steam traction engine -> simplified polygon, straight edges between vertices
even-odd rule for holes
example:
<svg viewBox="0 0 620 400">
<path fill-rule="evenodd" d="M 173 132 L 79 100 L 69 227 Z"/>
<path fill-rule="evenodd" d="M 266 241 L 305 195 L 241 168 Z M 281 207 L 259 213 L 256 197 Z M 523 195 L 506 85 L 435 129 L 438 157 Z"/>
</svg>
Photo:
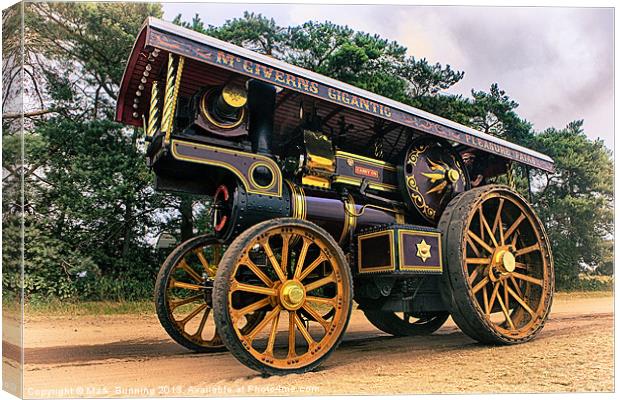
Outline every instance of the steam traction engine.
<svg viewBox="0 0 620 400">
<path fill-rule="evenodd" d="M 337 347 L 348 324 L 354 300 L 374 326 L 395 336 L 432 334 L 451 316 L 464 333 L 483 343 L 512 344 L 528 341 L 537 335 L 548 316 L 554 288 L 553 261 L 544 228 L 524 198 L 506 186 L 491 184 L 515 162 L 552 172 L 554 163 L 549 157 L 386 98 L 156 19 L 148 19 L 138 36 L 122 82 L 117 111 L 117 120 L 146 129 L 147 159 L 155 175 L 157 190 L 192 193 L 212 197 L 212 231 L 180 244 L 162 265 L 156 284 L 157 313 L 164 328 L 179 344 L 196 351 L 207 352 L 228 348 L 237 359 L 250 368 L 270 374 L 311 371 Z"/>
</svg>

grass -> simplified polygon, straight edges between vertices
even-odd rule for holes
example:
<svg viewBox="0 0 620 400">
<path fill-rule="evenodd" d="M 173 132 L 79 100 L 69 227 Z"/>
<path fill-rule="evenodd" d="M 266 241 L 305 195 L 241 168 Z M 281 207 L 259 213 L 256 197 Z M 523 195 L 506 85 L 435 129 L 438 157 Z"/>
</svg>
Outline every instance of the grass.
<svg viewBox="0 0 620 400">
<path fill-rule="evenodd" d="M 43 316 L 88 316 L 111 315 L 121 315 L 125 314 L 138 315 L 154 315 L 155 312 L 153 300 L 129 301 L 86 301 L 82 302 L 53 300 L 48 302 L 27 303 L 25 306 L 25 314 L 30 317 Z M 588 298 L 609 297 L 613 296 L 613 291 L 572 291 L 570 292 L 558 292 L 554 295 L 559 299 L 580 298 Z"/>
<path fill-rule="evenodd" d="M 129 301 L 85 301 L 81 302 L 55 300 L 46 302 L 26 303 L 24 309 L 25 315 L 30 316 L 49 316 L 53 315 L 62 316 L 68 315 L 77 316 L 82 316 L 89 315 L 93 316 L 104 315 L 120 315 L 124 314 L 141 315 L 153 315 L 155 311 L 153 300 Z"/>
<path fill-rule="evenodd" d="M 599 291 L 568 291 L 556 292 L 554 296 L 557 298 L 567 299 L 570 298 L 592 298 L 607 297 L 611 297 L 614 295 L 613 291 L 607 290 L 601 290 Z"/>
</svg>

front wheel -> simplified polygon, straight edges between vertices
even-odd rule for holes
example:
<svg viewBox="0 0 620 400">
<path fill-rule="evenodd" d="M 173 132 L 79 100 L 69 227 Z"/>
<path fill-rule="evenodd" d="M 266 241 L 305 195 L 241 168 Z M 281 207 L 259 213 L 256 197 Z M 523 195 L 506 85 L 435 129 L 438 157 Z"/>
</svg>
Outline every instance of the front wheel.
<svg viewBox="0 0 620 400">
<path fill-rule="evenodd" d="M 549 243 L 543 225 L 525 199 L 507 187 L 495 185 L 490 185 L 470 190 L 456 197 L 451 201 L 441 218 L 439 228 L 442 232 L 442 240 L 444 267 L 442 294 L 454 321 L 467 335 L 480 342 L 496 344 L 515 344 L 531 340 L 540 332 L 549 314 L 554 290 L 553 261 Z"/>
<path fill-rule="evenodd" d="M 310 222 L 289 218 L 284 218 L 264 222 L 251 227 L 234 240 L 224 255 L 218 270 L 214 288 L 214 309 L 216 325 L 223 341 L 234 356 L 248 367 L 265 374 L 303 373 L 314 369 L 331 354 L 341 341 L 350 317 L 352 302 L 352 279 L 350 270 L 342 251 L 332 237 L 321 228 Z M 242 331 L 240 327 L 247 315 L 257 311 L 265 312 L 265 318 L 250 331 Z"/>
</svg>

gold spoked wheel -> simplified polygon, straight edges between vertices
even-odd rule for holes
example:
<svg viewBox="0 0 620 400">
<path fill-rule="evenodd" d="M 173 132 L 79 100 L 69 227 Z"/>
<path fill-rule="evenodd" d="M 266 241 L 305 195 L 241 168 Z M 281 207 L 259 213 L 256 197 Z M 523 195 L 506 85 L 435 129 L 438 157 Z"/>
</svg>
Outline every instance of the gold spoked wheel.
<svg viewBox="0 0 620 400">
<path fill-rule="evenodd" d="M 281 374 L 306 372 L 315 368 L 337 347 L 347 326 L 351 310 L 352 282 L 350 271 L 344 255 L 332 237 L 322 229 L 310 222 L 289 218 L 263 222 L 247 230 L 230 245 L 220 264 L 214 288 L 214 307 L 216 324 L 223 341 L 234 356 L 247 366 L 260 372 L 270 374 Z M 265 318 L 251 330 L 240 329 L 247 314 L 258 311 L 265 312 Z"/>
<path fill-rule="evenodd" d="M 220 241 L 209 235 L 203 235 L 188 240 L 175 248 L 162 265 L 157 278 L 155 289 L 155 297 L 157 314 L 161 324 L 170 336 L 178 343 L 191 350 L 199 352 L 209 352 L 225 350 L 225 347 L 216 331 L 212 313 L 212 304 L 211 299 L 213 287 L 213 282 L 222 253 L 224 249 Z M 249 316 L 246 324 L 248 328 L 262 317 L 260 313 L 256 313 Z"/>
<path fill-rule="evenodd" d="M 521 343 L 532 339 L 544 325 L 550 309 L 554 288 L 553 262 L 548 240 L 542 224 L 526 201 L 519 195 L 506 187 L 493 185 L 471 190 L 457 197 L 450 203 L 441 219 L 439 226 L 443 233 L 444 258 L 446 266 L 443 289 L 454 320 L 464 332 L 473 338 L 483 342 L 505 344 Z"/>
</svg>

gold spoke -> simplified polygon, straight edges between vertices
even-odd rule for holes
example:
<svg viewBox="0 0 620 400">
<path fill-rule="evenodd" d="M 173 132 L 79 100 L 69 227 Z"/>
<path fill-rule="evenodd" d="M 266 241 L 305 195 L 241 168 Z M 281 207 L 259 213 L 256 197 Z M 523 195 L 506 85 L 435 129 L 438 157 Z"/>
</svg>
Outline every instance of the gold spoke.
<svg viewBox="0 0 620 400">
<path fill-rule="evenodd" d="M 270 296 L 276 296 L 278 291 L 274 290 L 276 289 L 240 283 L 236 281 L 234 281 L 230 289 L 231 292 L 238 291 L 242 291 Z"/>
<path fill-rule="evenodd" d="M 513 271 L 511 274 L 512 276 L 521 280 L 533 283 L 539 286 L 543 286 L 543 281 L 540 279 L 535 278 L 519 273 Z"/>
<path fill-rule="evenodd" d="M 184 318 L 182 320 L 178 321 L 176 321 L 184 327 L 191 319 L 192 319 L 197 315 L 203 310 L 207 308 L 207 304 L 202 304 L 202 305 L 198 307 Z"/>
<path fill-rule="evenodd" d="M 490 237 L 492 242 L 495 247 L 498 247 L 498 244 L 493 232 L 489 226 L 487 221 L 483 214 L 482 210 L 482 206 L 480 209 L 480 217 L 485 230 L 486 230 Z"/>
<path fill-rule="evenodd" d="M 495 300 L 497 297 L 498 292 L 499 288 L 499 284 L 495 282 L 491 298 L 489 301 L 489 310 L 487 314 L 486 313 L 487 317 L 488 317 L 492 311 L 495 301 Z"/>
<path fill-rule="evenodd" d="M 323 262 L 327 260 L 323 254 L 322 252 L 307 268 L 302 271 L 298 278 L 299 282 L 303 280 Z"/>
<path fill-rule="evenodd" d="M 515 257 L 521 256 L 537 250 L 540 250 L 540 245 L 541 244 L 537 243 L 530 246 L 517 250 L 514 254 Z"/>
<path fill-rule="evenodd" d="M 294 318 L 295 324 L 306 341 L 308 343 L 309 351 L 313 348 L 316 343 L 304 325 L 303 322 L 295 312 L 293 316 Z"/>
<path fill-rule="evenodd" d="M 476 277 L 477 277 L 481 270 L 483 270 L 485 266 L 484 265 L 481 265 L 477 266 L 469 277 L 468 281 L 471 285 L 474 282 Z"/>
<path fill-rule="evenodd" d="M 312 243 L 310 239 L 304 237 L 303 239 L 303 243 L 302 248 L 299 255 L 296 267 L 294 273 L 294 277 L 297 278 L 299 277 L 303 267 L 307 253 L 309 247 Z"/>
<path fill-rule="evenodd" d="M 504 280 L 501 281 L 501 283 L 504 287 L 504 303 L 508 309 L 508 310 L 510 309 L 508 287 L 507 282 Z"/>
<path fill-rule="evenodd" d="M 519 304 L 533 317 L 536 315 L 535 313 L 520 296 L 518 296 L 511 288 L 510 289 L 506 283 L 505 285 L 506 289 Z"/>
<path fill-rule="evenodd" d="M 190 290 L 194 290 L 198 291 L 201 290 L 206 289 L 206 287 L 190 283 L 183 282 L 175 280 L 176 279 L 171 279 L 170 286 L 170 287 Z"/>
<path fill-rule="evenodd" d="M 296 315 L 295 311 L 289 311 L 289 321 L 288 344 L 288 353 L 287 357 L 292 358 L 296 357 L 295 344 L 295 337 Z"/>
<path fill-rule="evenodd" d="M 238 310 L 234 310 L 235 315 L 236 313 L 236 318 L 239 318 L 246 315 L 247 314 L 258 310 L 270 304 L 270 299 L 267 297 L 251 304 L 243 308 Z"/>
<path fill-rule="evenodd" d="M 516 248 L 516 244 L 519 237 L 519 232 L 517 231 L 515 235 L 514 235 L 512 240 L 511 243 L 513 249 Z"/>
<path fill-rule="evenodd" d="M 524 214 L 522 212 L 520 215 L 515 221 L 504 234 L 504 238 L 509 238 L 512 234 L 518 227 L 522 221 L 526 218 Z"/>
<path fill-rule="evenodd" d="M 477 284 L 472 289 L 472 293 L 475 294 L 485 286 L 489 281 L 489 277 L 488 276 L 484 278 Z"/>
<path fill-rule="evenodd" d="M 303 306 L 303 310 L 304 308 L 324 329 L 327 332 L 329 328 L 330 324 L 330 323 L 323 318 L 317 311 L 306 302 Z"/>
<path fill-rule="evenodd" d="M 477 257 L 479 257 L 481 256 L 480 252 L 477 247 L 471 239 L 470 235 L 466 236 L 466 240 L 467 244 L 469 244 L 472 250 Z"/>
<path fill-rule="evenodd" d="M 511 275 L 510 278 L 517 292 L 520 297 L 523 297 L 523 293 L 522 293 L 517 281 L 516 280 L 514 277 L 514 276 Z"/>
<path fill-rule="evenodd" d="M 280 316 L 280 312 L 278 312 L 273 319 L 271 328 L 268 340 L 266 349 L 264 353 L 264 354 L 268 355 L 273 356 L 273 351 L 275 343 L 275 341 L 277 333 L 277 329 L 279 321 Z"/>
<path fill-rule="evenodd" d="M 249 259 L 249 257 L 247 257 L 241 261 L 241 263 L 249 268 L 265 285 L 269 287 L 273 286 L 273 282 L 256 264 Z"/>
<path fill-rule="evenodd" d="M 200 275 L 199 275 L 188 265 L 184 259 L 179 262 L 178 266 L 185 271 L 186 271 L 189 276 L 195 281 L 199 283 L 201 283 L 203 279 Z"/>
<path fill-rule="evenodd" d="M 258 333 L 262 331 L 272 319 L 279 315 L 281 309 L 279 305 L 274 308 L 274 309 L 267 313 L 264 319 L 259 323 L 246 335 L 244 335 L 246 339 L 248 339 L 249 343 L 251 344 Z"/>
<path fill-rule="evenodd" d="M 216 268 L 211 267 L 202 250 L 203 249 L 196 249 L 195 253 L 202 265 L 204 269 L 208 276 L 212 277 L 215 276 L 216 272 Z"/>
<path fill-rule="evenodd" d="M 482 290 L 483 290 L 483 298 L 485 310 L 485 314 L 488 315 L 490 315 L 489 301 L 488 296 L 488 292 L 486 286 L 487 285 L 485 285 Z"/>
<path fill-rule="evenodd" d="M 269 259 L 272 266 L 281 282 L 285 282 L 287 279 L 286 275 L 280 266 L 269 244 L 267 239 L 263 240 L 260 243 L 263 248 L 268 259 Z"/>
<path fill-rule="evenodd" d="M 335 307 L 337 304 L 337 298 L 327 298 L 312 296 L 306 296 L 306 301 L 308 302 L 312 302 L 320 304 L 329 305 Z"/>
<path fill-rule="evenodd" d="M 198 300 L 204 300 L 204 296 L 203 294 L 199 294 L 180 300 L 171 301 L 170 300 L 169 305 L 170 310 L 174 310 L 180 306 L 191 303 Z"/>
<path fill-rule="evenodd" d="M 281 236 L 283 241 L 282 246 L 281 253 L 282 251 L 281 260 L 281 268 L 283 271 L 286 276 L 286 274 L 288 263 L 289 243 L 291 235 L 292 234 L 282 234 Z"/>
<path fill-rule="evenodd" d="M 468 230 L 467 234 L 485 249 L 485 250 L 491 254 L 495 251 L 483 240 L 474 233 L 470 230 Z"/>
<path fill-rule="evenodd" d="M 503 233 L 503 230 L 501 228 L 501 213 L 503 206 L 504 202 L 504 198 L 500 198 L 498 207 L 494 221 L 492 229 L 493 234 L 495 233 L 498 227 L 500 227 L 500 235 L 504 234 Z"/>
<path fill-rule="evenodd" d="M 515 267 L 520 269 L 524 269 L 527 270 L 527 264 L 518 262 L 515 262 Z"/>
<path fill-rule="evenodd" d="M 490 258 L 466 258 L 466 263 L 469 264 L 482 264 L 486 265 L 490 264 L 491 260 Z"/>
<path fill-rule="evenodd" d="M 209 262 L 202 251 L 202 249 L 195 249 L 194 253 L 202 265 L 202 267 L 209 276 L 213 276 L 215 275 L 214 271 L 209 263 Z"/>
<path fill-rule="evenodd" d="M 503 313 L 506 319 L 506 321 L 513 330 L 515 329 L 515 327 L 511 318 L 508 310 L 501 297 L 502 296 L 497 296 L 497 300 L 498 300 Z"/>
<path fill-rule="evenodd" d="M 505 244 L 505 238 L 502 226 L 501 216 L 500 215 L 499 226 L 500 243 L 503 247 Z"/>
<path fill-rule="evenodd" d="M 331 274 L 325 277 L 312 282 L 306 285 L 305 286 L 306 293 L 310 292 L 327 284 L 333 282 L 335 282 L 335 276 L 332 272 Z"/>
</svg>

